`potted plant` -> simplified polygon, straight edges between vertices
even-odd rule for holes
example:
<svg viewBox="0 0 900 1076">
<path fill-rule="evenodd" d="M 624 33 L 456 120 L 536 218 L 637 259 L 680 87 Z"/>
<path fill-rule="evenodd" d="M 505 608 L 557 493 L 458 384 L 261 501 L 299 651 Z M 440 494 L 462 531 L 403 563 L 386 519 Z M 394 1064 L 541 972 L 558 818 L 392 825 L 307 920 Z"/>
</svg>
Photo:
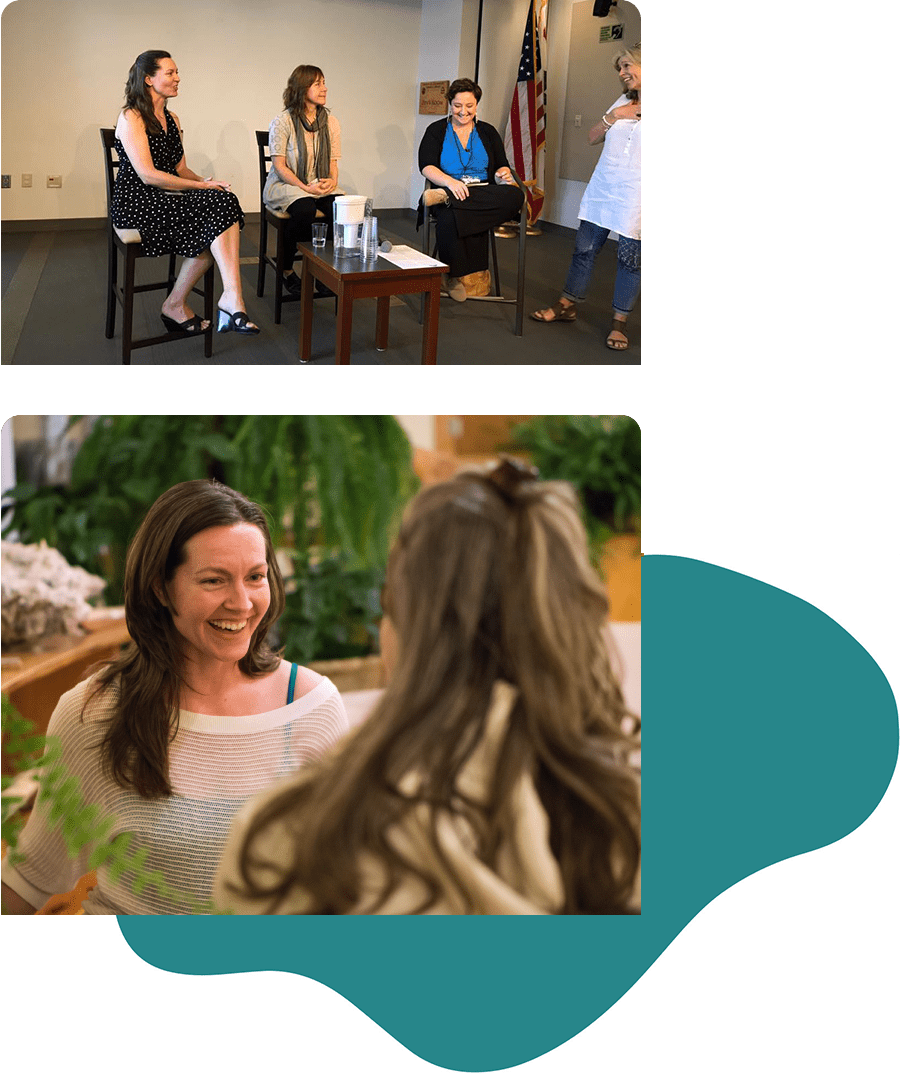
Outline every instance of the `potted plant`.
<svg viewBox="0 0 900 1076">
<path fill-rule="evenodd" d="M 402 508 L 417 487 L 409 441 L 392 416 L 101 416 L 77 452 L 69 485 L 38 488 L 24 482 L 6 493 L 10 506 L 3 531 L 27 543 L 45 540 L 73 563 L 107 579 L 106 601 L 121 604 L 125 551 L 144 513 L 163 491 L 181 481 L 202 477 L 218 479 L 266 508 L 276 548 L 283 549 L 295 574 L 288 581 L 288 606 L 284 619 L 285 640 L 300 646 L 299 659 L 360 657 L 376 648 L 373 624 L 378 614 L 377 599 L 390 542 Z M 340 624 L 328 623 L 328 617 L 344 618 Z"/>
<path fill-rule="evenodd" d="M 610 617 L 615 620 L 640 620 L 640 517 L 641 439 L 639 425 L 628 416 L 537 416 L 513 428 L 510 447 L 516 451 L 525 451 L 544 479 L 567 480 L 577 489 L 583 508 L 583 516 L 601 573 L 607 582 L 611 606 Z"/>
</svg>

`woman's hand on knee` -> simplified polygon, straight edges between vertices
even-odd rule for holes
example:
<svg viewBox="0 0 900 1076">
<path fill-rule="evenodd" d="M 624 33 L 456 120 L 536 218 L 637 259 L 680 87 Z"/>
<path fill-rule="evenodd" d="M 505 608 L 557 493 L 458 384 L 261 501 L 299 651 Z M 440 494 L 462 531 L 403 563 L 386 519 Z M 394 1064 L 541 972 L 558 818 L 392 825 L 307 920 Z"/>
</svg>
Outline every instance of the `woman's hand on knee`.
<svg viewBox="0 0 900 1076">
<path fill-rule="evenodd" d="M 508 167 L 502 167 L 495 172 L 495 181 L 499 184 L 513 184 L 514 182 L 511 171 Z"/>
<path fill-rule="evenodd" d="M 459 200 L 465 200 L 469 195 L 469 191 L 467 185 L 461 181 L 453 179 L 447 186 L 447 191 Z"/>
</svg>

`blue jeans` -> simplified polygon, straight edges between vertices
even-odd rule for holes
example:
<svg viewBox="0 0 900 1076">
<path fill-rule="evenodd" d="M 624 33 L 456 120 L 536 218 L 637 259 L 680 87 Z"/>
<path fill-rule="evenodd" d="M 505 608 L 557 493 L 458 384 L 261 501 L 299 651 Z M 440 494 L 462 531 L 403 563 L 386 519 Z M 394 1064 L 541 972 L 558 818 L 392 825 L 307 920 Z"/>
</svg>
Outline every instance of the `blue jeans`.
<svg viewBox="0 0 900 1076">
<path fill-rule="evenodd" d="M 566 298 L 575 303 L 583 301 L 587 290 L 596 257 L 609 235 L 609 229 L 600 227 L 592 222 L 581 220 L 576 237 L 575 247 L 569 272 L 562 294 Z M 633 309 L 639 292 L 641 241 L 620 236 L 618 243 L 618 263 L 614 289 L 613 304 L 614 313 L 626 315 Z"/>
</svg>

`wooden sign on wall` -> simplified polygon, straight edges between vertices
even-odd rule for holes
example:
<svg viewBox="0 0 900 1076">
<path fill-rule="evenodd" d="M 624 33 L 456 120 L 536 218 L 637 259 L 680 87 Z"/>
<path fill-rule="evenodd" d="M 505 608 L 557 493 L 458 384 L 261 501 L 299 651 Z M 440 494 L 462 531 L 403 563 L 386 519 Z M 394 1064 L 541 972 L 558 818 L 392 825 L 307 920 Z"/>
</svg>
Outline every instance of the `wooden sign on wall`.
<svg viewBox="0 0 900 1076">
<path fill-rule="evenodd" d="M 447 111 L 447 105 L 446 94 L 450 84 L 449 79 L 444 81 L 422 82 L 420 85 L 419 114 L 434 115 L 444 115 Z"/>
</svg>

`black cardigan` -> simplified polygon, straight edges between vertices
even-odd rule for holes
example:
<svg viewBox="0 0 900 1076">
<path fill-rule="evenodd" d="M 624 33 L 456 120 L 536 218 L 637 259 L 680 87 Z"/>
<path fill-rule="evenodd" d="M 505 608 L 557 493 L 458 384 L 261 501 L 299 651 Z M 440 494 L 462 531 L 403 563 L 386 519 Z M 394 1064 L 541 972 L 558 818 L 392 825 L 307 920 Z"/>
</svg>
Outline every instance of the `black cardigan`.
<svg viewBox="0 0 900 1076">
<path fill-rule="evenodd" d="M 494 183 L 494 175 L 499 168 L 509 166 L 502 138 L 493 126 L 485 122 L 476 120 L 475 126 L 488 155 L 488 182 Z M 445 117 L 429 125 L 424 134 L 419 149 L 419 168 L 421 172 L 424 167 L 431 165 L 440 168 L 440 159 L 448 121 Z"/>
<path fill-rule="evenodd" d="M 488 183 L 495 184 L 495 172 L 502 167 L 510 167 L 505 150 L 503 140 L 497 130 L 491 125 L 483 121 L 476 120 L 475 126 L 488 155 Z M 448 122 L 448 118 L 443 118 L 427 126 L 419 147 L 418 160 L 420 172 L 427 166 L 432 165 L 440 168 L 440 159 Z M 424 209 L 421 199 L 418 206 L 417 231 L 424 219 Z"/>
</svg>

